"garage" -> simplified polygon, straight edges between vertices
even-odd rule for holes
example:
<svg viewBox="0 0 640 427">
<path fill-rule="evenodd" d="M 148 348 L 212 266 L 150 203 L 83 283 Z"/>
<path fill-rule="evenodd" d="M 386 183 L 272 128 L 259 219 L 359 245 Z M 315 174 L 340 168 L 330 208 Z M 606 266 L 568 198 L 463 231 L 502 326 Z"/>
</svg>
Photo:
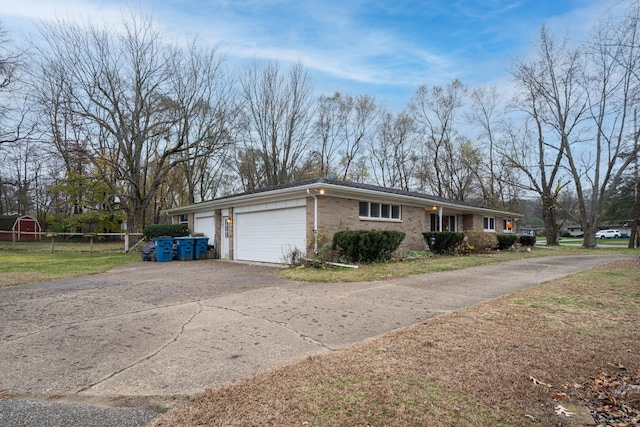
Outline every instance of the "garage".
<svg viewBox="0 0 640 427">
<path fill-rule="evenodd" d="M 215 241 L 215 216 L 214 212 L 205 212 L 201 213 L 194 213 L 194 233 L 201 233 L 208 237 L 209 237 L 208 245 L 214 245 Z"/>
<path fill-rule="evenodd" d="M 275 263 L 285 263 L 285 258 L 293 249 L 297 248 L 304 253 L 306 249 L 306 206 L 297 206 L 286 208 L 263 210 L 248 212 L 238 212 L 234 221 L 235 249 L 235 259 L 239 260 Z"/>
</svg>

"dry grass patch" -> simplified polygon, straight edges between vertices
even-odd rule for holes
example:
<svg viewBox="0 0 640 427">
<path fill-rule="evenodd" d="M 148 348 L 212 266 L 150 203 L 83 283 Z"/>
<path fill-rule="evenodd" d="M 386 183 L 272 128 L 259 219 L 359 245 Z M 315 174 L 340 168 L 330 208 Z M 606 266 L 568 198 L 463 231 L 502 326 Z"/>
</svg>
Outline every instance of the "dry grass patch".
<svg viewBox="0 0 640 427">
<path fill-rule="evenodd" d="M 324 267 L 320 268 L 310 267 L 295 267 L 284 269 L 278 272 L 278 276 L 287 280 L 315 282 L 349 282 L 376 281 L 421 274 L 462 269 L 483 265 L 549 256 L 592 255 L 601 249 L 586 249 L 575 247 L 536 247 L 529 251 L 525 249 L 516 251 L 494 251 L 484 254 L 476 254 L 469 256 L 445 256 L 426 254 L 408 257 L 404 256 L 396 257 L 390 262 L 383 263 L 361 264 L 358 269 Z M 601 250 L 606 253 L 630 255 L 635 254 L 634 250 L 626 249 L 610 248 Z"/>
<path fill-rule="evenodd" d="M 573 425 L 575 418 L 560 417 L 553 412 L 558 404 L 584 406 L 592 397 L 585 390 L 602 371 L 614 375 L 624 371 L 635 372 L 640 365 L 639 347 L 640 337 L 640 267 L 635 260 L 616 263 L 535 287 L 405 328 L 324 356 L 314 356 L 289 366 L 268 371 L 221 388 L 211 389 L 151 422 L 150 426 L 407 426 L 528 426 Z"/>
</svg>

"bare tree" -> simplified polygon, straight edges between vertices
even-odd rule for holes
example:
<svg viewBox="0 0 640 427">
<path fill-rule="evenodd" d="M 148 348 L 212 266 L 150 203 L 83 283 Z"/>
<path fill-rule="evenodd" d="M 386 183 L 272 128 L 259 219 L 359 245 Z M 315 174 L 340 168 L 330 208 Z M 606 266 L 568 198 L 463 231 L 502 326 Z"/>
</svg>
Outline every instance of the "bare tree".
<svg viewBox="0 0 640 427">
<path fill-rule="evenodd" d="M 9 127 L 6 122 L 9 108 L 8 96 L 15 85 L 17 77 L 20 57 L 17 53 L 13 52 L 10 46 L 10 41 L 0 21 L 0 144 L 8 142 L 15 142 L 17 139 L 11 136 L 14 132 L 8 131 Z"/>
<path fill-rule="evenodd" d="M 188 203 L 192 203 L 215 197 L 216 193 L 215 176 L 211 172 L 220 170 L 225 161 L 224 156 L 234 142 L 233 135 L 235 125 L 234 121 L 239 111 L 232 92 L 233 82 L 223 67 L 223 57 L 218 54 L 215 48 L 200 48 L 194 42 L 185 49 L 171 54 L 172 68 L 177 71 L 170 76 L 172 98 L 165 101 L 170 104 L 169 113 L 175 116 L 170 131 L 181 144 L 187 147 L 182 154 L 185 160 L 178 166 L 182 171 L 186 184 Z"/>
<path fill-rule="evenodd" d="M 584 68 L 584 61 L 579 50 L 568 48 L 566 41 L 558 45 L 547 29 L 543 26 L 540 32 L 537 58 L 530 63 L 518 62 L 512 74 L 521 91 L 520 97 L 514 102 L 533 122 L 535 130 L 529 146 L 513 147 L 512 153 L 505 153 L 513 166 L 519 168 L 529 179 L 529 188 L 539 194 L 542 200 L 547 245 L 554 246 L 558 244 L 559 228 L 557 215 L 559 194 L 568 183 L 568 179 L 563 177 L 563 161 L 569 146 L 577 142 L 580 125 L 584 122 L 587 105 L 585 90 L 581 82 L 581 73 Z M 534 163 L 527 158 L 517 157 L 529 153 L 536 155 Z"/>
<path fill-rule="evenodd" d="M 373 167 L 373 177 L 377 185 L 402 189 L 407 191 L 411 189 L 414 172 L 418 159 L 415 153 L 417 142 L 416 126 L 413 118 L 408 112 L 401 112 L 395 116 L 389 112 L 382 114 L 376 134 L 376 138 L 370 148 L 370 161 Z"/>
<path fill-rule="evenodd" d="M 589 65 L 585 69 L 586 76 L 584 82 L 588 108 L 585 115 L 590 119 L 589 136 L 573 144 L 567 139 L 562 140 L 569 171 L 573 180 L 578 201 L 576 210 L 571 212 L 584 231 L 584 247 L 596 247 L 595 236 L 605 204 L 621 180 L 624 172 L 636 159 L 638 154 L 637 135 L 633 126 L 633 109 L 640 93 L 638 71 L 640 64 L 640 5 L 636 2 L 631 5 L 624 18 L 606 17 L 594 31 L 590 41 L 584 48 Z"/>
<path fill-rule="evenodd" d="M 273 61 L 262 64 L 253 63 L 241 78 L 240 82 L 244 105 L 242 122 L 239 126 L 245 143 L 244 153 L 258 154 L 264 174 L 264 182 L 258 184 L 271 185 L 287 183 L 299 179 L 305 172 L 303 168 L 303 160 L 311 134 L 310 125 L 314 106 L 311 96 L 311 77 L 300 63 L 296 63 L 285 73 L 278 62 Z"/>
<path fill-rule="evenodd" d="M 456 115 L 460 112 L 467 89 L 463 83 L 456 79 L 449 83 L 446 87 L 436 86 L 431 88 L 424 86 L 419 87 L 409 104 L 409 108 L 416 123 L 422 138 L 422 146 L 420 151 L 421 165 L 417 172 L 418 186 L 421 191 L 429 190 L 434 194 L 438 196 L 463 200 L 469 196 L 473 188 L 473 172 L 477 168 L 478 152 L 467 139 L 460 135 L 457 130 Z M 465 154 L 471 157 L 464 158 Z"/>
<path fill-rule="evenodd" d="M 496 87 L 487 88 L 481 87 L 473 90 L 470 95 L 471 103 L 468 118 L 471 123 L 479 126 L 480 130 L 478 141 L 482 149 L 484 162 L 471 169 L 476 173 L 476 180 L 482 194 L 483 203 L 490 208 L 503 209 L 513 209 L 509 204 L 515 197 L 515 191 L 519 186 L 516 182 L 517 175 L 500 153 L 505 150 L 504 144 L 511 139 L 505 137 L 505 128 L 503 100 Z"/>
<path fill-rule="evenodd" d="M 127 214 L 128 229 L 135 232 L 144 226 L 146 210 L 156 198 L 156 193 L 163 184 L 169 171 L 178 165 L 202 154 L 201 146 L 217 141 L 213 135 L 215 130 L 192 131 L 190 124 L 197 122 L 206 128 L 208 124 L 199 119 L 205 110 L 214 109 L 215 101 L 206 97 L 214 95 L 209 90 L 213 71 L 219 62 L 213 52 L 197 52 L 192 44 L 184 49 L 163 43 L 162 35 L 149 18 L 131 14 L 119 29 L 102 29 L 90 24 L 80 25 L 59 21 L 53 24 L 42 24 L 41 31 L 43 45 L 38 46 L 40 55 L 39 75 L 49 88 L 58 88 L 64 95 L 62 103 L 55 95 L 56 91 L 43 90 L 39 92 L 46 109 L 60 108 L 58 116 L 73 119 L 72 125 L 81 127 L 86 138 L 86 149 L 94 168 L 111 186 L 114 197 L 119 198 Z M 203 61 L 194 65 L 195 59 Z M 51 131 L 58 138 L 55 128 Z M 185 65 L 190 72 L 185 74 Z"/>
<path fill-rule="evenodd" d="M 352 168 L 361 169 L 361 165 L 354 165 L 354 163 L 358 163 L 361 149 L 364 145 L 372 136 L 378 121 L 379 113 L 375 100 L 372 96 L 366 95 L 346 95 L 338 97 L 338 123 L 340 147 L 339 152 L 341 156 L 339 175 L 342 179 L 348 179 L 352 174 Z M 361 172 L 354 171 L 356 176 L 362 175 Z"/>
<path fill-rule="evenodd" d="M 317 116 L 314 126 L 314 137 L 316 141 L 315 148 L 311 154 L 314 165 L 314 169 L 317 169 L 317 175 L 321 177 L 328 177 L 331 172 L 336 173 L 338 165 L 338 161 L 337 157 L 340 146 L 340 139 L 339 106 L 341 94 L 335 93 L 332 97 L 321 96 L 318 103 Z"/>
</svg>

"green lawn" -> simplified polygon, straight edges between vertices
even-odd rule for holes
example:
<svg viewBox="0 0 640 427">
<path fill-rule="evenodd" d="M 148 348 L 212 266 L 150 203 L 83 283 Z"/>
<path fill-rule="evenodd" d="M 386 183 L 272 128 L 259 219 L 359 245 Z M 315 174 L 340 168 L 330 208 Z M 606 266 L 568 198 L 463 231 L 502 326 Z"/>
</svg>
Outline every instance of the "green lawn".
<svg viewBox="0 0 640 427">
<path fill-rule="evenodd" d="M 16 251 L 0 250 L 0 287 L 17 285 L 101 273 L 119 265 L 139 261 L 140 253 L 82 253 L 78 252 L 56 253 Z"/>
<path fill-rule="evenodd" d="M 596 241 L 597 245 L 616 246 L 622 247 L 626 248 L 629 243 L 629 238 L 618 238 L 616 239 L 597 239 Z M 564 237 L 559 241 L 560 245 L 582 245 L 585 239 L 581 238 L 570 238 Z M 538 236 L 536 246 L 544 246 L 546 243 L 546 238 Z"/>
<path fill-rule="evenodd" d="M 42 241 L 28 242 L 16 242 L 14 250 L 13 242 L 9 241 L 0 241 L 0 252 L 5 251 L 30 252 L 46 252 L 51 253 L 52 247 L 51 239 L 43 239 Z M 55 253 L 73 253 L 90 252 L 91 246 L 88 238 L 75 241 L 55 241 L 53 247 Z M 104 242 L 96 240 L 93 245 L 93 252 L 124 252 L 124 241 Z"/>
</svg>

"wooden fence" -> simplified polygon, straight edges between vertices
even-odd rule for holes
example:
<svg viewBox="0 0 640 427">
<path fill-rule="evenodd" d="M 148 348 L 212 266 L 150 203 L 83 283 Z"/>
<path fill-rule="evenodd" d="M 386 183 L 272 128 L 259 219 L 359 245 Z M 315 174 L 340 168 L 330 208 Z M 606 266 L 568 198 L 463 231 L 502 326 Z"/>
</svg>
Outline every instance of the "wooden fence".
<svg viewBox="0 0 640 427">
<path fill-rule="evenodd" d="M 52 254 L 55 250 L 56 242 L 74 243 L 78 245 L 88 244 L 90 253 L 94 251 L 94 243 L 97 243 L 101 240 L 110 240 L 112 243 L 114 239 L 122 241 L 123 246 L 122 251 L 127 253 L 143 242 L 142 233 L 67 233 L 45 232 L 26 232 L 22 231 L 18 232 L 12 231 L 0 230 L 3 235 L 11 235 L 11 249 L 16 251 L 18 243 L 28 245 L 50 241 L 50 251 Z M 36 235 L 38 240 L 20 240 L 21 235 Z"/>
</svg>

